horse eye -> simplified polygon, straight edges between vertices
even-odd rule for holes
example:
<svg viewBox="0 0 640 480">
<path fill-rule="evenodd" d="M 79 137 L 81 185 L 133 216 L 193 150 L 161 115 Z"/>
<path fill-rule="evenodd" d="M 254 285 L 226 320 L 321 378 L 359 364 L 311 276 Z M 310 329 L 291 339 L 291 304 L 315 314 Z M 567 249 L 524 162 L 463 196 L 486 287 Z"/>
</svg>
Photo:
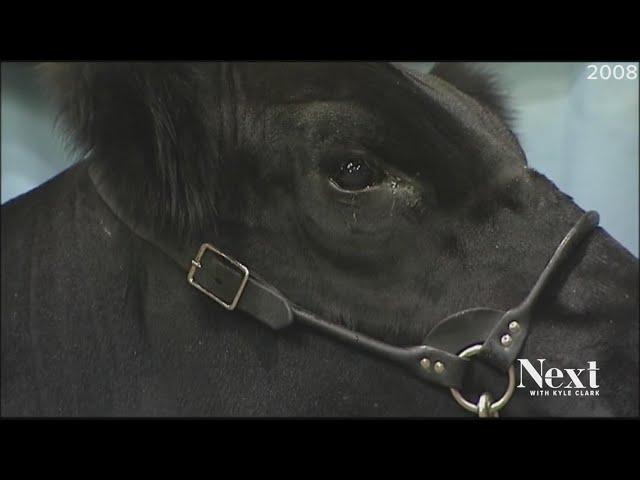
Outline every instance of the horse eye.
<svg viewBox="0 0 640 480">
<path fill-rule="evenodd" d="M 350 158 L 339 161 L 337 170 L 331 176 L 331 180 L 339 187 L 344 190 L 355 191 L 361 190 L 376 185 L 381 180 L 381 174 L 377 169 L 373 168 L 366 162 L 362 159 L 358 158 Z"/>
</svg>

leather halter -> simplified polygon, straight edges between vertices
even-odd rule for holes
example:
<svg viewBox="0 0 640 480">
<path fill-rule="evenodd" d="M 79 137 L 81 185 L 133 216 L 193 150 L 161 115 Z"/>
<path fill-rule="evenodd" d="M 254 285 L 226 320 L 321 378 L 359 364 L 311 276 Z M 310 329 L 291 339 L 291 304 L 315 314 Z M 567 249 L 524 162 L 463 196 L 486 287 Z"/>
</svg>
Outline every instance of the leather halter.
<svg viewBox="0 0 640 480">
<path fill-rule="evenodd" d="M 453 314 L 436 325 L 426 337 L 424 344 L 411 347 L 398 347 L 375 339 L 329 322 L 289 300 L 275 288 L 251 272 L 248 267 L 208 243 L 178 250 L 158 239 L 142 225 L 132 225 L 111 201 L 97 171 L 90 165 L 89 174 L 100 196 L 114 214 L 138 236 L 158 248 L 180 266 L 187 274 L 187 282 L 229 311 L 237 310 L 246 313 L 275 330 L 281 329 L 295 322 L 302 323 L 338 340 L 386 359 L 425 381 L 449 388 L 460 406 L 483 417 L 497 416 L 497 411 L 505 406 L 513 392 L 515 377 L 512 365 L 521 350 L 529 332 L 533 309 L 553 277 L 560 271 L 566 260 L 584 239 L 599 225 L 599 214 L 594 211 L 586 212 L 568 232 L 557 248 L 525 299 L 517 306 L 506 312 L 485 308 L 474 308 Z M 470 356 L 475 356 L 483 362 L 509 375 L 510 385 L 507 393 L 495 403 L 486 391 L 476 404 L 466 401 L 458 391 L 473 370 Z"/>
</svg>

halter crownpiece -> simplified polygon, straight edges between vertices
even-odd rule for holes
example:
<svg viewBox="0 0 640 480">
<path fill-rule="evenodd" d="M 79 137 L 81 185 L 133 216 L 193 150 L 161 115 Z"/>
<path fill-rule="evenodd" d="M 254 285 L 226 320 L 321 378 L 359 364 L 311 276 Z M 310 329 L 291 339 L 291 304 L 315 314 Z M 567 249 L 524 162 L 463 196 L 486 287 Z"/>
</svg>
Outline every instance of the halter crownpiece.
<svg viewBox="0 0 640 480">
<path fill-rule="evenodd" d="M 109 199 L 105 185 L 99 181 L 99 173 L 90 168 L 90 175 L 99 195 L 116 216 L 141 238 L 160 249 L 186 271 L 188 283 L 229 311 L 239 310 L 278 331 L 296 321 L 309 326 L 331 337 L 386 359 L 426 381 L 449 388 L 455 400 L 465 409 L 484 417 L 495 417 L 511 398 L 515 387 L 515 373 L 512 365 L 522 348 L 530 330 L 532 312 L 549 283 L 584 239 L 599 225 L 599 214 L 594 211 L 586 212 L 569 231 L 559 245 L 523 302 L 506 312 L 487 308 L 474 308 L 462 311 L 445 318 L 430 331 L 422 345 L 411 347 L 400 347 L 389 344 L 329 322 L 291 302 L 275 288 L 251 273 L 245 265 L 208 243 L 181 252 L 159 240 L 146 228 L 128 221 Z M 471 357 L 508 374 L 509 384 L 504 395 L 495 402 L 488 392 L 483 393 L 475 404 L 465 399 L 460 392 L 476 366 Z"/>
</svg>

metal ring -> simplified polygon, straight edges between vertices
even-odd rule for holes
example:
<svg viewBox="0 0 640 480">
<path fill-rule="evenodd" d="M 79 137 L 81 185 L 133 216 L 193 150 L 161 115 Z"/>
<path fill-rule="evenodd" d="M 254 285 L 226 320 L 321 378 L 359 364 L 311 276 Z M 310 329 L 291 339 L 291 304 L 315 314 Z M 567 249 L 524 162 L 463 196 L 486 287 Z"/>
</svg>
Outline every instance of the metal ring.
<svg viewBox="0 0 640 480">
<path fill-rule="evenodd" d="M 513 365 L 511 365 L 508 371 L 508 381 L 509 381 L 507 389 L 503 396 L 495 402 L 490 405 L 490 413 L 495 413 L 502 409 L 508 402 L 511 398 L 515 390 L 515 369 Z M 456 402 L 466 410 L 478 415 L 479 410 L 478 405 L 472 403 L 465 399 L 457 389 L 450 388 L 451 393 Z M 469 358 L 479 353 L 482 348 L 482 344 L 475 344 L 460 352 L 458 356 L 462 358 Z"/>
<path fill-rule="evenodd" d="M 477 404 L 478 412 L 478 416 L 481 418 L 488 418 L 493 417 L 498 415 L 497 411 L 492 414 L 491 407 L 493 403 L 493 399 L 489 393 L 483 393 L 480 397 Z"/>
</svg>

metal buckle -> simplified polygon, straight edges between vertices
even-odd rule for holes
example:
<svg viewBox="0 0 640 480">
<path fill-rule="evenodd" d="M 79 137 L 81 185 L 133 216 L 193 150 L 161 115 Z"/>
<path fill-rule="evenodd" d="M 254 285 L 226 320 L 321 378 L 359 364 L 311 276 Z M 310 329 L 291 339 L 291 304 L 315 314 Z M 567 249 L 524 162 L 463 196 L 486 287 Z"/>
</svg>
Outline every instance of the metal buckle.
<svg viewBox="0 0 640 480">
<path fill-rule="evenodd" d="M 220 251 L 210 244 L 204 242 L 201 246 L 196 256 L 192 261 L 192 265 L 188 273 L 187 278 L 188 282 L 194 287 L 206 295 L 214 300 L 228 310 L 231 311 L 235 309 L 243 293 L 249 278 L 249 269 L 241 263 Z M 219 297 L 196 282 L 194 278 L 197 269 L 202 267 L 201 260 L 208 249 L 234 266 L 242 272 L 243 277 L 236 293 L 231 303 L 227 303 Z"/>
</svg>

